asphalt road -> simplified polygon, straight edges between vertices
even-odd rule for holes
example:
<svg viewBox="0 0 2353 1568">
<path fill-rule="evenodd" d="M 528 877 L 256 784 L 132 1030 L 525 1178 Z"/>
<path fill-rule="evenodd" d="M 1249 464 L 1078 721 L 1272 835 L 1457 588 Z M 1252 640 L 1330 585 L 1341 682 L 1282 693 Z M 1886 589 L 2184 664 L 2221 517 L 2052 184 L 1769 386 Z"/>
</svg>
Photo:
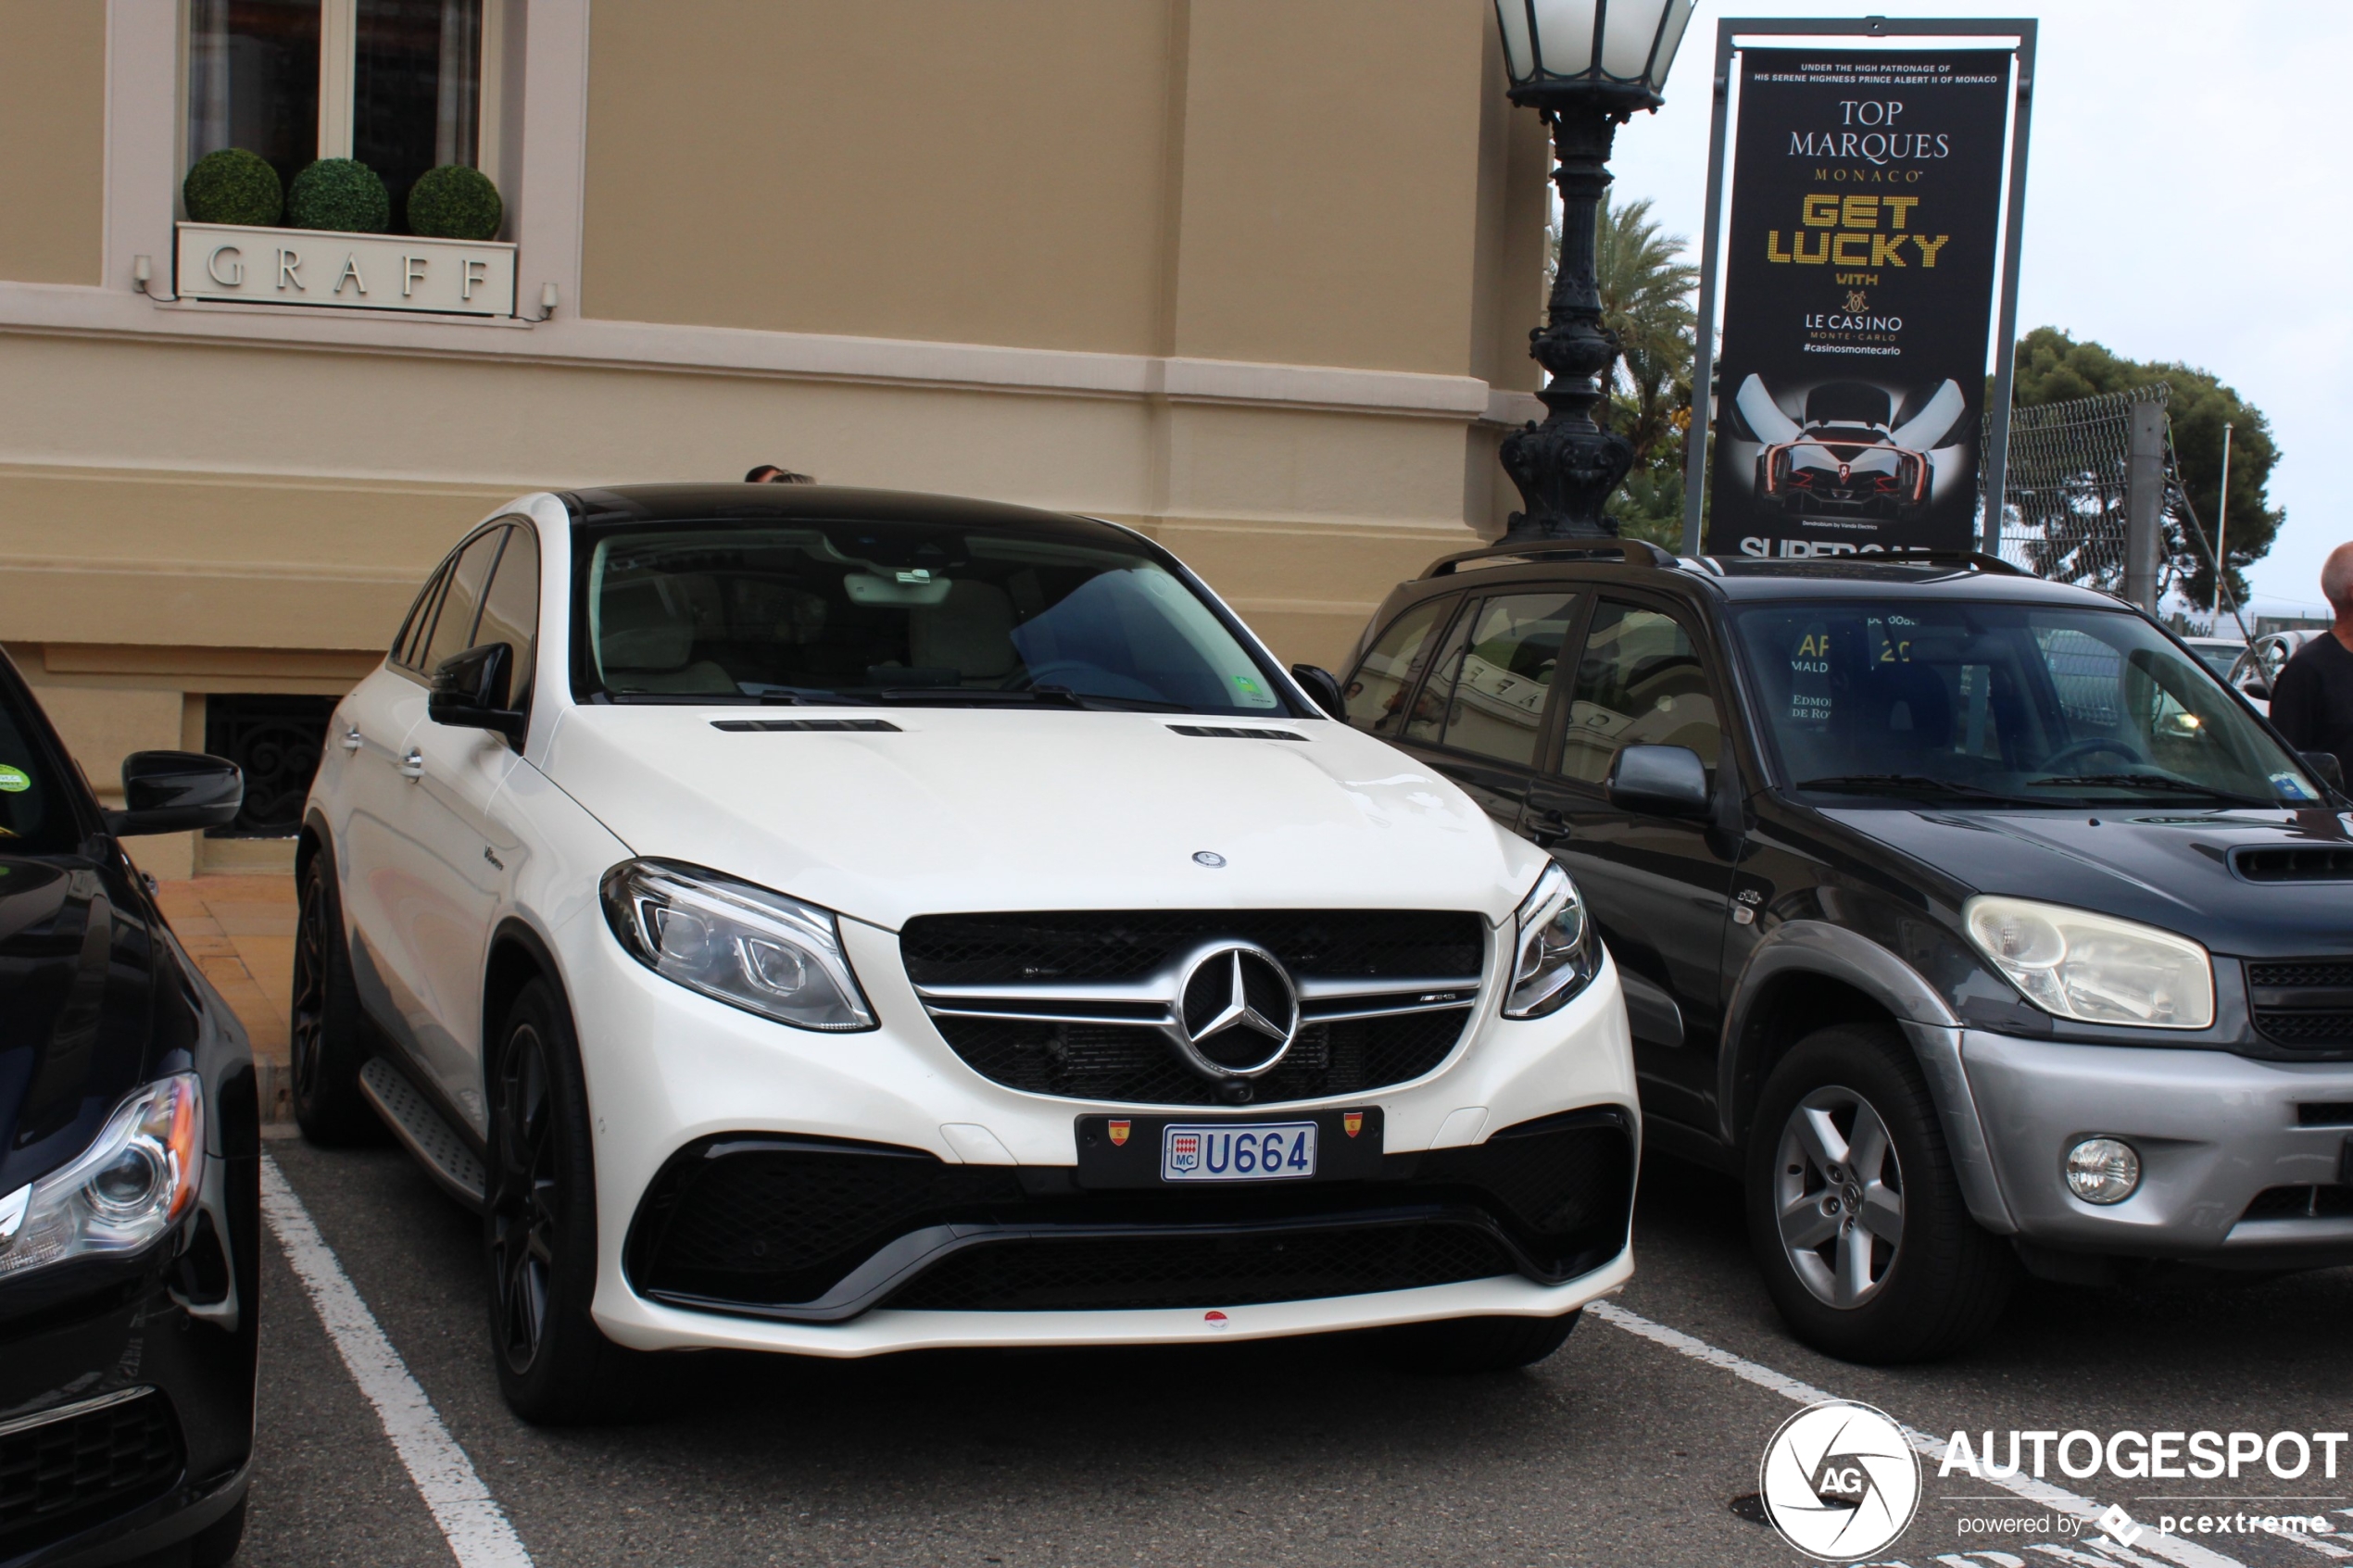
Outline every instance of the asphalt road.
<svg viewBox="0 0 2353 1568">
<path fill-rule="evenodd" d="M 1382 1369 L 1347 1343 L 1277 1342 L 1126 1352 L 937 1352 L 837 1364 L 716 1354 L 686 1358 L 672 1410 L 637 1424 L 592 1431 L 532 1429 L 504 1410 L 488 1362 L 476 1226 L 394 1149 L 327 1152 L 281 1139 L 268 1151 L 535 1564 L 1031 1564 L 1139 1563 L 1788 1565 L 1804 1560 L 1734 1503 L 1755 1490 L 1763 1446 L 1800 1403 L 1756 1380 L 1760 1369 L 1878 1407 L 1919 1430 L 2343 1431 L 2353 1424 L 2353 1269 L 2240 1284 L 2108 1291 L 2028 1286 L 1989 1344 L 1956 1362 L 1895 1372 L 1852 1367 L 1805 1351 L 1782 1331 L 1747 1259 L 1732 1185 L 1665 1160 L 1646 1167 L 1636 1230 L 1639 1275 L 1617 1304 L 1719 1352 L 1714 1363 L 1590 1314 L 1562 1352 L 1529 1372 L 1469 1379 L 1413 1378 Z M 281 1248 L 266 1247 L 259 1448 L 245 1551 L 249 1568 L 451 1564 L 458 1560 Z M 1876 1562 L 1960 1568 L 2164 1568 L 2159 1557 L 2088 1544 L 2068 1518 L 1930 1461 L 1917 1520 Z M 2163 1513 L 2353 1510 L 2353 1449 L 2334 1480 L 2242 1475 L 2238 1482 L 2051 1481 L 2146 1522 Z M 2353 1562 L 2353 1512 L 2334 1542 L 2202 1536 L 2207 1567 Z M 2029 1521 L 2013 1534 L 1962 1534 L 1962 1521 Z M 2227 1492 L 2303 1501 L 2171 1500 Z"/>
</svg>

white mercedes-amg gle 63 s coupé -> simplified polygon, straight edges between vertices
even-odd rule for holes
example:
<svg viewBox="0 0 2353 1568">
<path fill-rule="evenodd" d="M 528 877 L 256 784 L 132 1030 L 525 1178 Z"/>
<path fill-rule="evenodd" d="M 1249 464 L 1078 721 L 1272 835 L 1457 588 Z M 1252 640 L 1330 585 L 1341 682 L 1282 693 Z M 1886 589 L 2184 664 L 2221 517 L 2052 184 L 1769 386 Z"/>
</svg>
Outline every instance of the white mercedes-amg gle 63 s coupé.
<svg viewBox="0 0 2353 1568">
<path fill-rule="evenodd" d="M 1139 533 L 1099 521 L 980 501 L 830 487 L 692 484 L 526 495 L 471 532 L 430 577 L 383 663 L 339 705 L 302 827 L 293 1051 L 297 1117 L 318 1142 L 365 1137 L 381 1119 L 443 1185 L 483 1213 L 495 1362 L 510 1404 L 533 1421 L 593 1419 L 666 1350 L 723 1348 L 847 1358 L 925 1347 L 1185 1343 L 1374 1329 L 1395 1355 L 1447 1369 L 1525 1365 L 1559 1346 L 1585 1303 L 1624 1283 L 1640 1123 L 1619 983 L 1567 874 L 1434 771 L 1325 715 L 1328 677 L 1290 673 L 1180 562 Z"/>
</svg>

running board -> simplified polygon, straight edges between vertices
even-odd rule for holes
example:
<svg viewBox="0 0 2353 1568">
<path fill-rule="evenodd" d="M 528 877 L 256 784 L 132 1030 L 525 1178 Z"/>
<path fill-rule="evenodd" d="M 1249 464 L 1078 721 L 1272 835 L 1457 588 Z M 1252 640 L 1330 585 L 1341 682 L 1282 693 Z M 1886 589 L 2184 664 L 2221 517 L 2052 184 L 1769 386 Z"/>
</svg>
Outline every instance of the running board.
<svg viewBox="0 0 2353 1568">
<path fill-rule="evenodd" d="M 446 1191 L 477 1213 L 484 1209 L 486 1177 L 484 1162 L 438 1110 L 386 1058 L 373 1057 L 362 1067 L 359 1079 L 362 1093 L 403 1145 Z"/>
</svg>

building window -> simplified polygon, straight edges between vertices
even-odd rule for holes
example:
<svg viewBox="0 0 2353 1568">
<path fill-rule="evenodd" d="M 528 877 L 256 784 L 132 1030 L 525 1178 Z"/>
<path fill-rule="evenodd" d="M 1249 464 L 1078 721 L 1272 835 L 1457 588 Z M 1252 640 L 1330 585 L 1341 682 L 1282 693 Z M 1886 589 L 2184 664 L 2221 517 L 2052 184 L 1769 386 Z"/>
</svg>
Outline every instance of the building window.
<svg viewBox="0 0 2353 1568">
<path fill-rule="evenodd" d="M 236 762 L 245 773 L 245 797 L 237 819 L 226 826 L 207 830 L 208 838 L 289 838 L 299 832 L 305 802 L 321 757 L 329 724 L 339 699 L 330 696 L 264 695 L 212 695 L 206 699 L 206 751 Z"/>
<path fill-rule="evenodd" d="M 245 147 L 272 163 L 285 184 L 317 157 L 356 157 L 383 179 L 390 198 L 391 233 L 407 233 L 407 194 L 417 178 L 438 164 L 484 164 L 484 51 L 499 0 L 188 0 L 187 164 L 223 147 Z"/>
</svg>

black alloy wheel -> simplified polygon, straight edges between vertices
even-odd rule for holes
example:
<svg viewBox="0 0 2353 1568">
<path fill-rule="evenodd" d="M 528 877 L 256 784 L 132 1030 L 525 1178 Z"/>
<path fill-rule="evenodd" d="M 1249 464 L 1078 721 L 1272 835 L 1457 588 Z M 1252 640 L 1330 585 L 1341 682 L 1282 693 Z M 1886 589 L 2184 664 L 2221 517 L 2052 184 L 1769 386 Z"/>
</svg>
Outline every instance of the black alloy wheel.
<svg viewBox="0 0 2353 1568">
<path fill-rule="evenodd" d="M 551 1269 L 558 1242 L 559 1178 L 545 1041 L 526 1020 L 507 1039 L 498 1085 L 498 1163 L 489 1211 L 491 1259 L 497 1306 L 497 1348 L 509 1371 L 526 1374 L 541 1350 L 546 1333 Z"/>
<path fill-rule="evenodd" d="M 594 1156 L 585 1088 L 569 1011 L 548 982 L 535 978 L 517 996 L 497 1035 L 487 1086 L 492 1094 L 484 1234 L 489 1281 L 489 1328 L 501 1392 L 519 1417 L 539 1424 L 586 1424 L 633 1414 L 647 1402 L 646 1357 L 608 1341 L 589 1315 L 598 1270 Z"/>
<path fill-rule="evenodd" d="M 1935 1359 L 1962 1349 L 1992 1330 L 2007 1302 L 2018 1268 L 2007 1243 L 1981 1228 L 1969 1212 L 1930 1090 L 1909 1044 L 1891 1024 L 1848 1023 L 1820 1029 L 1795 1045 L 1768 1077 L 1749 1130 L 1745 1190 L 1751 1242 L 1770 1295 L 1797 1338 L 1826 1354 L 1859 1363 L 1891 1364 Z"/>
<path fill-rule="evenodd" d="M 291 1098 L 296 1118 L 308 1140 L 326 1147 L 381 1141 L 385 1130 L 359 1088 L 359 1073 L 369 1056 L 361 1039 L 359 1009 L 329 850 L 323 845 L 313 850 L 301 873 L 290 1010 Z"/>
</svg>

